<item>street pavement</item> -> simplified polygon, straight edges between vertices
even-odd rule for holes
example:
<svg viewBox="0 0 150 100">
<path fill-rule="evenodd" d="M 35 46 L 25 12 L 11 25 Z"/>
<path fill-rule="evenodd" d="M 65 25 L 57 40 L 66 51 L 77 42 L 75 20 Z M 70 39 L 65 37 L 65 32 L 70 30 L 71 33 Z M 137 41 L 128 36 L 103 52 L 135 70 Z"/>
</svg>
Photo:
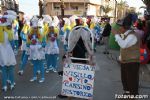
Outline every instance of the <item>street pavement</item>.
<svg viewBox="0 0 150 100">
<path fill-rule="evenodd" d="M 4 92 L 0 92 L 0 100 L 67 100 L 69 99 L 60 99 L 55 97 L 59 94 L 60 94 L 61 90 L 61 85 L 62 77 L 60 77 L 57 73 L 51 72 L 47 74 L 45 72 L 45 79 L 46 79 L 44 83 L 32 82 L 29 81 L 32 76 L 32 65 L 29 61 L 26 67 L 25 72 L 23 76 L 19 76 L 17 73 L 18 71 L 18 67 L 20 60 L 21 56 L 21 52 L 19 52 L 19 56 L 17 56 L 17 59 L 18 63 L 16 67 L 15 65 L 15 78 L 16 86 L 14 90 L 12 91 L 10 91 L 10 90 L 5 93 Z M 94 92 L 94 96 L 93 100 L 116 100 L 115 98 L 115 94 L 119 94 L 118 95 L 123 93 L 122 88 L 122 86 L 120 76 L 120 67 L 116 60 L 119 54 L 119 51 L 114 50 L 110 50 L 110 54 L 108 55 L 104 55 L 103 52 L 104 49 L 103 46 L 99 46 L 98 45 L 96 55 L 95 53 L 97 60 L 97 65 L 95 77 Z M 146 68 L 148 67 L 143 66 L 141 69 L 140 74 L 140 94 L 149 95 L 149 99 L 141 99 L 144 100 L 150 100 L 150 71 Z M 5 99 L 3 98 L 7 96 L 15 96 L 19 98 L 19 96 L 23 98 L 24 96 L 24 99 Z M 70 100 L 83 100 L 85 99 L 73 98 Z M 59 64 L 59 70 L 62 70 L 62 64 Z M 41 99 L 43 96 L 46 99 Z M 35 98 L 35 99 L 28 99 L 31 98 Z M 39 98 L 41 98 L 40 99 L 36 99 L 36 98 Z M 60 60 L 61 62 L 61 58 L 60 56 Z M 62 56 L 63 53 L 61 53 Z M 62 52 L 62 48 L 61 51 Z"/>
</svg>

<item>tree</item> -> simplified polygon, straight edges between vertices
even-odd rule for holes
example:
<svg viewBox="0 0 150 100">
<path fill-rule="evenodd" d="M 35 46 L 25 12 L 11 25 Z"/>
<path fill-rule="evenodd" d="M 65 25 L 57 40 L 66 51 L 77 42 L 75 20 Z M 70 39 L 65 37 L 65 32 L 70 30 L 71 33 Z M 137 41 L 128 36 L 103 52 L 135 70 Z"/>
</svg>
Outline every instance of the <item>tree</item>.
<svg viewBox="0 0 150 100">
<path fill-rule="evenodd" d="M 150 13 L 150 0 L 142 0 L 143 2 L 146 6 L 147 11 Z"/>
<path fill-rule="evenodd" d="M 105 13 L 105 16 L 112 10 L 114 9 L 108 5 L 104 6 L 101 6 L 100 9 L 101 10 Z"/>
<path fill-rule="evenodd" d="M 124 12 L 125 10 L 125 6 L 126 8 L 127 2 L 122 0 L 118 3 L 117 4 L 117 17 L 121 18 L 122 17 L 123 17 L 126 12 Z"/>
<path fill-rule="evenodd" d="M 150 0 L 142 0 L 143 2 L 146 6 L 147 18 L 149 21 L 150 19 Z"/>
<path fill-rule="evenodd" d="M 143 2 L 146 6 L 150 6 L 150 0 L 142 0 Z"/>
</svg>

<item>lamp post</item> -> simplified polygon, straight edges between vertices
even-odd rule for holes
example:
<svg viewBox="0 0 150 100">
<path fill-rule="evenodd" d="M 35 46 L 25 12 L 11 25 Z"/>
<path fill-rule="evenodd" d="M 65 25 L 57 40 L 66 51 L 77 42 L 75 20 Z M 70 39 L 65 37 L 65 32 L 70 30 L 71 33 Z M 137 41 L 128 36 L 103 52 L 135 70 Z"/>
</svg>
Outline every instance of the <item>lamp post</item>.
<svg viewBox="0 0 150 100">
<path fill-rule="evenodd" d="M 11 0 L 8 0 L 8 9 L 12 10 L 13 8 L 11 7 L 13 7 L 12 3 L 13 4 Z"/>
<path fill-rule="evenodd" d="M 19 4 L 18 0 L 13 0 L 14 4 L 14 10 L 17 14 L 19 11 Z"/>
<path fill-rule="evenodd" d="M 61 1 L 61 16 L 63 19 L 64 15 L 64 1 L 63 0 L 59 0 Z"/>
<path fill-rule="evenodd" d="M 18 14 L 19 9 L 19 5 L 15 3 L 15 12 L 17 12 Z"/>
<path fill-rule="evenodd" d="M 47 6 L 49 2 L 44 2 L 42 6 L 42 14 L 46 14 L 46 9 L 45 9 Z"/>
<path fill-rule="evenodd" d="M 115 16 L 114 21 L 116 21 L 116 17 L 117 7 L 117 0 L 115 0 L 115 7 L 114 16 L 115 14 L 114 18 Z"/>
<path fill-rule="evenodd" d="M 42 13 L 43 1 L 41 0 L 39 0 L 39 16 L 42 17 Z"/>
</svg>

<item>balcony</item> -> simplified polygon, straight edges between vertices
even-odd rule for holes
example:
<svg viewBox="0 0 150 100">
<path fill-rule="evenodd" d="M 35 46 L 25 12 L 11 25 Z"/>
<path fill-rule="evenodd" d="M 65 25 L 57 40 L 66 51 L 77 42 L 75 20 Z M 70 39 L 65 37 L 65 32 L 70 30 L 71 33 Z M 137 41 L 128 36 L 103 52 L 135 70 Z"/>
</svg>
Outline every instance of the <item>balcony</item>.
<svg viewBox="0 0 150 100">
<path fill-rule="evenodd" d="M 87 2 L 85 3 L 90 3 L 90 0 L 62 0 L 66 3 L 82 3 Z M 62 1 L 58 0 L 45 0 L 45 2 L 60 3 Z"/>
<path fill-rule="evenodd" d="M 73 10 L 65 9 L 64 13 L 66 16 L 70 15 L 74 15 L 81 16 L 85 13 L 84 12 L 83 10 Z M 54 9 L 56 10 L 51 11 L 51 15 L 57 15 L 55 16 L 61 15 L 61 11 L 58 9 Z"/>
<path fill-rule="evenodd" d="M 82 10 L 65 10 L 65 15 L 73 15 L 82 16 L 84 13 L 84 11 Z"/>
</svg>

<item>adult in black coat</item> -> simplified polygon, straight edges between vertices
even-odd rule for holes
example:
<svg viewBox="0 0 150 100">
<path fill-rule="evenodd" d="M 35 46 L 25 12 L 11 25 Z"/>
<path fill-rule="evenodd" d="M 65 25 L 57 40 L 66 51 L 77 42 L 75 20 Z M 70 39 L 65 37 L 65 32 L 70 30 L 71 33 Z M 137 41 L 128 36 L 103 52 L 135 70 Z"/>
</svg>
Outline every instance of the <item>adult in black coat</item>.
<svg viewBox="0 0 150 100">
<path fill-rule="evenodd" d="M 111 26 L 109 22 L 109 20 L 104 21 L 106 22 L 106 24 L 104 30 L 102 34 L 105 47 L 105 51 L 102 53 L 106 54 L 109 54 L 109 49 L 108 51 L 109 45 L 109 38 L 111 31 Z"/>
<path fill-rule="evenodd" d="M 20 36 L 20 34 L 24 24 L 23 21 L 19 21 L 19 28 L 18 32 L 19 36 L 19 46 L 21 46 L 22 42 L 22 40 Z"/>
<path fill-rule="evenodd" d="M 72 56 L 78 58 L 85 58 L 86 50 L 85 46 L 81 37 L 80 37 L 77 43 L 72 52 Z M 73 63 L 86 63 L 86 61 L 84 60 L 72 60 Z M 82 25 L 82 23 L 81 19 L 76 19 L 76 26 L 78 26 Z M 78 30 L 77 28 L 76 30 Z"/>
<path fill-rule="evenodd" d="M 83 42 L 82 38 L 80 37 L 72 52 L 69 53 L 71 53 L 73 57 L 80 58 L 85 58 L 86 49 Z M 85 65 L 86 61 L 84 60 L 72 60 L 73 63 L 84 63 Z M 81 19 L 76 19 L 76 26 L 78 26 L 82 25 Z M 60 94 L 57 96 L 60 98 L 68 98 L 68 96 L 64 96 Z M 63 75 L 63 71 L 61 71 L 59 72 L 57 73 L 62 76 Z M 63 55 L 63 59 L 66 59 L 65 55 L 64 57 Z M 77 30 L 78 30 L 78 29 L 77 28 Z M 68 40 L 68 39 L 67 38 L 67 40 Z"/>
</svg>

